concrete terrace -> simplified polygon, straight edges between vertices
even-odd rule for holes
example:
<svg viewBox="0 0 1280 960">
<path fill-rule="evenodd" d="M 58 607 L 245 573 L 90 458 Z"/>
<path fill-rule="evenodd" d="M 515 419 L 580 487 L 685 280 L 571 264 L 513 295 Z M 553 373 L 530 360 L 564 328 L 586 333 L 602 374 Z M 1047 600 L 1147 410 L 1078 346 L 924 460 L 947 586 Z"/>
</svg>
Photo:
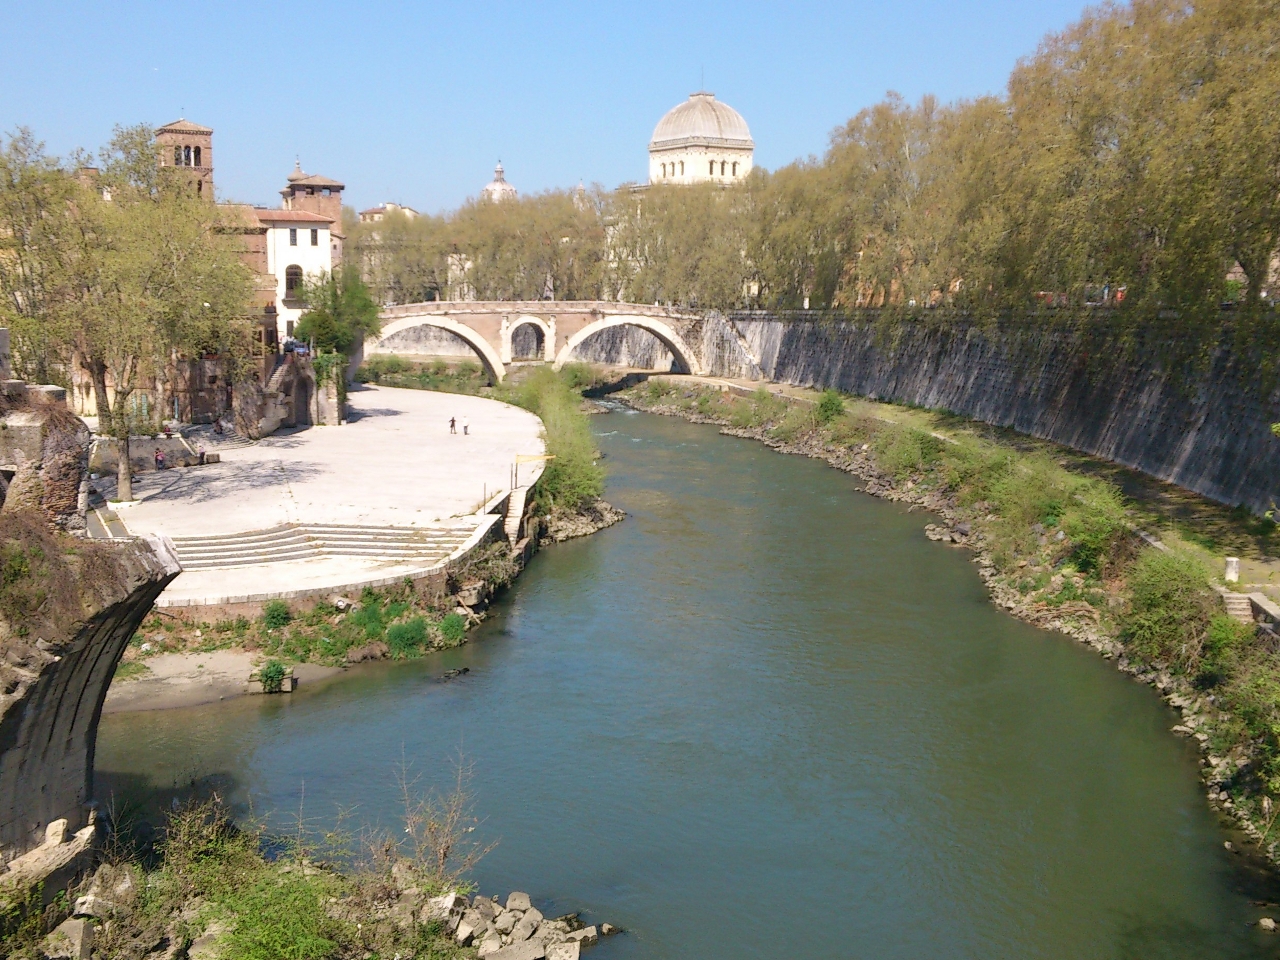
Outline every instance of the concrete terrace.
<svg viewBox="0 0 1280 960">
<path fill-rule="evenodd" d="M 222 451 L 221 464 L 144 474 L 135 478 L 135 503 L 118 507 L 116 513 L 130 535 L 157 533 L 174 539 L 186 569 L 162 596 L 161 604 L 220 603 L 400 578 L 436 564 L 465 546 L 482 524 L 475 515 L 484 502 L 509 489 L 515 456 L 544 453 L 540 420 L 525 410 L 484 398 L 402 389 L 369 387 L 351 392 L 349 424 L 281 432 L 252 445 Z M 520 465 L 520 485 L 531 484 L 541 472 L 540 462 Z M 449 434 L 449 417 L 458 418 L 458 434 Z M 470 423 L 470 436 L 461 433 L 464 419 Z"/>
</svg>

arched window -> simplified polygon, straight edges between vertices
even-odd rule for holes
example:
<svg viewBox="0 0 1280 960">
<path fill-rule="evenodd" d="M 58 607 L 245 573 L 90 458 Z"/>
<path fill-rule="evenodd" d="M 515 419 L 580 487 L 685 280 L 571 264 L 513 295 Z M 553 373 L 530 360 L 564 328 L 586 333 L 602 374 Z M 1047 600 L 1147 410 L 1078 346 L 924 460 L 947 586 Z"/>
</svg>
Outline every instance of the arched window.
<svg viewBox="0 0 1280 960">
<path fill-rule="evenodd" d="M 301 267 L 297 265 L 291 265 L 286 268 L 285 275 L 285 299 L 296 299 L 300 294 L 303 278 L 303 272 Z"/>
<path fill-rule="evenodd" d="M 738 162 L 732 162 L 732 175 L 736 177 L 738 172 Z"/>
<path fill-rule="evenodd" d="M 726 173 L 726 161 L 720 161 L 720 174 L 723 175 Z"/>
<path fill-rule="evenodd" d="M 183 162 L 187 167 L 192 165 L 191 146 L 187 146 L 183 148 Z"/>
<path fill-rule="evenodd" d="M 709 174 L 714 176 L 715 172 L 715 161 L 711 160 L 709 163 Z"/>
<path fill-rule="evenodd" d="M 680 160 L 679 165 L 679 172 L 682 177 L 684 174 L 684 162 Z"/>
<path fill-rule="evenodd" d="M 194 164 L 197 168 L 202 166 L 202 151 L 200 146 L 196 146 L 193 151 L 194 157 Z"/>
<path fill-rule="evenodd" d="M 182 150 L 181 146 L 174 146 L 174 165 L 177 166 L 182 165 Z"/>
<path fill-rule="evenodd" d="M 666 179 L 667 173 L 666 168 L 666 164 L 662 162 L 661 167 L 661 176 Z"/>
</svg>

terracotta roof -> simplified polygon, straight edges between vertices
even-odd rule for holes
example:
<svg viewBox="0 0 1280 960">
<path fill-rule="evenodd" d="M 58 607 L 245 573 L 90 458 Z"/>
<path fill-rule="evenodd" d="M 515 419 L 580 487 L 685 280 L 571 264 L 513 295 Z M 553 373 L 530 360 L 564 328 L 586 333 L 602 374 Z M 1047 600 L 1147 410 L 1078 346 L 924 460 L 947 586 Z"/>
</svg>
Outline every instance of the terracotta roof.
<svg viewBox="0 0 1280 960">
<path fill-rule="evenodd" d="M 201 126 L 188 121 L 183 118 L 158 128 L 156 132 L 173 132 L 199 134 L 213 134 L 212 128 Z"/>
<path fill-rule="evenodd" d="M 306 211 L 284 210 L 277 210 L 262 208 L 255 208 L 254 212 L 258 219 L 264 223 L 273 222 L 306 222 L 331 224 L 335 222 L 333 218 Z"/>
</svg>

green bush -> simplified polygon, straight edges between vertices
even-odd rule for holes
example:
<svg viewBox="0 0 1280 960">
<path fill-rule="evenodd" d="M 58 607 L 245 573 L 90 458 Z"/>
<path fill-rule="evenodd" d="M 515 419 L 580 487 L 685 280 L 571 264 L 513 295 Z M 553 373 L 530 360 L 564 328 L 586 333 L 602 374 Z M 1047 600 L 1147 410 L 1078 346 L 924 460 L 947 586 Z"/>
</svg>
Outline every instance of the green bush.
<svg viewBox="0 0 1280 960">
<path fill-rule="evenodd" d="M 817 406 L 817 416 L 820 423 L 828 424 L 844 413 L 844 400 L 836 390 L 826 390 L 822 394 Z"/>
<path fill-rule="evenodd" d="M 1207 628 L 1216 611 L 1215 598 L 1209 588 L 1207 572 L 1194 558 L 1149 548 L 1141 553 L 1129 574 L 1130 607 L 1122 619 L 1122 635 L 1136 653 L 1148 660 L 1161 660 L 1187 668 L 1198 663 Z"/>
<path fill-rule="evenodd" d="M 900 479 L 922 471 L 938 461 L 942 441 L 925 431 L 914 428 L 892 425 L 878 431 L 874 442 L 878 463 L 881 469 Z"/>
<path fill-rule="evenodd" d="M 283 600 L 272 600 L 266 604 L 263 611 L 262 620 L 265 627 L 270 630 L 280 629 L 288 625 L 294 618 L 288 605 Z"/>
<path fill-rule="evenodd" d="M 404 622 L 395 624 L 386 629 L 386 641 L 393 657 L 400 659 L 419 655 L 427 637 L 427 623 L 421 615 Z"/>
<path fill-rule="evenodd" d="M 1211 616 L 1204 638 L 1199 668 L 1198 679 L 1203 686 L 1213 686 L 1224 682 L 1235 674 L 1242 653 L 1256 634 L 1256 629 L 1250 625 L 1238 622 L 1222 614 Z"/>
<path fill-rule="evenodd" d="M 451 646 L 456 646 L 462 643 L 466 632 L 466 620 L 461 614 L 451 613 L 443 618 L 439 626 L 440 633 L 444 641 Z"/>
<path fill-rule="evenodd" d="M 581 409 L 582 399 L 553 369 L 538 368 L 519 386 L 497 393 L 503 398 L 538 415 L 543 421 L 546 452 L 552 456 L 538 482 L 535 497 L 546 512 L 558 509 L 572 512 L 601 496 L 604 488 L 604 472 L 598 461 L 598 452 L 587 414 Z"/>
<path fill-rule="evenodd" d="M 284 678 L 287 674 L 286 667 L 278 660 L 269 658 L 258 671 L 258 676 L 265 693 L 277 693 L 282 690 Z"/>
</svg>

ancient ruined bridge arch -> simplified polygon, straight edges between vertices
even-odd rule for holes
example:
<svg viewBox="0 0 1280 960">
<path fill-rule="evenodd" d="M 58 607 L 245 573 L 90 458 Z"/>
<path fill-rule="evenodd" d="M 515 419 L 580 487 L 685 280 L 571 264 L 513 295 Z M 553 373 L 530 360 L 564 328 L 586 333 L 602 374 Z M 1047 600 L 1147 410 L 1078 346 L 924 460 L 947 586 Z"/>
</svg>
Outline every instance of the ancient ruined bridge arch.
<svg viewBox="0 0 1280 960">
<path fill-rule="evenodd" d="M 657 337 L 672 354 L 682 372 L 700 375 L 704 372 L 696 354 L 690 348 L 675 329 L 659 318 L 623 314 L 604 316 L 589 324 L 570 337 L 554 360 L 554 369 L 559 370 L 570 358 L 573 350 L 591 336 L 603 330 L 618 326 L 632 325 L 644 329 Z"/>
<path fill-rule="evenodd" d="M 450 317 L 427 314 L 417 314 L 397 318 L 386 324 L 377 335 L 366 341 L 365 352 L 366 356 L 377 352 L 378 343 L 402 331 L 418 326 L 433 326 L 453 333 L 465 341 L 476 351 L 487 371 L 496 383 L 505 378 L 505 367 L 502 357 L 485 338 L 465 324 Z M 509 336 L 506 344 L 509 351 Z"/>
<path fill-rule="evenodd" d="M 510 363 L 513 359 L 513 337 L 518 328 L 526 324 L 531 324 L 541 330 L 543 335 L 543 358 L 547 363 L 555 360 L 555 318 L 548 321 L 540 317 L 529 314 L 521 314 L 504 323 L 502 338 L 502 357 L 504 361 Z"/>
</svg>

